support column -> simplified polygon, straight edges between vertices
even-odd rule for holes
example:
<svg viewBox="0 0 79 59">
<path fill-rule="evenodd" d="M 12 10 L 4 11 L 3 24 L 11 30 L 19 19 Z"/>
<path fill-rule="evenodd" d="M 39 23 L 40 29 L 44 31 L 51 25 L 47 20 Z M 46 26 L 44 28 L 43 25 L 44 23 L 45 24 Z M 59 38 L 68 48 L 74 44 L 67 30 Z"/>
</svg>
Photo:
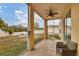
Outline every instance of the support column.
<svg viewBox="0 0 79 59">
<path fill-rule="evenodd" d="M 27 41 L 27 50 L 30 51 L 34 48 L 34 14 L 31 4 L 28 4 L 28 26 L 29 34 L 28 32 L 29 37 Z"/>
<path fill-rule="evenodd" d="M 62 28 L 63 39 L 63 43 L 66 44 L 67 42 L 66 43 L 65 32 L 65 19 L 63 19 L 62 22 L 63 30 Z"/>
<path fill-rule="evenodd" d="M 65 35 L 65 19 L 61 20 L 61 40 L 62 40 L 64 44 L 66 44 Z"/>
<path fill-rule="evenodd" d="M 48 39 L 48 31 L 47 20 L 44 20 L 44 39 Z"/>
</svg>

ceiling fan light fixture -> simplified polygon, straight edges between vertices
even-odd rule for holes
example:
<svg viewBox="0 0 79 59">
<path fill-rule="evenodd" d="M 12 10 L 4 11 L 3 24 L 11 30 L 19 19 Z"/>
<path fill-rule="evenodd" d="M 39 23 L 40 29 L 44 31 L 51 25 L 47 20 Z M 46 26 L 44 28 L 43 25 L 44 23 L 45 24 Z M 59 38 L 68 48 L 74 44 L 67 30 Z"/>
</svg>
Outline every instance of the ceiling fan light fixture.
<svg viewBox="0 0 79 59">
<path fill-rule="evenodd" d="M 49 12 L 47 17 L 51 16 L 49 17 L 55 17 L 53 16 L 59 13 L 52 11 L 52 7 L 49 11 Z"/>
<path fill-rule="evenodd" d="M 49 13 L 48 17 L 49 16 L 54 17 L 54 14 L 53 13 Z"/>
</svg>

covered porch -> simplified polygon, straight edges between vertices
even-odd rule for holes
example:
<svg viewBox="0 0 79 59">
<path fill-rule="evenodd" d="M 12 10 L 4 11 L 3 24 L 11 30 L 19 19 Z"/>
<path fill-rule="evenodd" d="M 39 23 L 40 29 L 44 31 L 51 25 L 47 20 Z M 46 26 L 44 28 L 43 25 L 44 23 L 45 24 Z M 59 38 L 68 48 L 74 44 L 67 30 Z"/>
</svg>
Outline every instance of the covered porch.
<svg viewBox="0 0 79 59">
<path fill-rule="evenodd" d="M 51 4 L 44 4 L 38 3 L 40 4 L 32 3 L 34 4 L 31 3 L 29 4 L 28 5 L 28 28 L 29 32 L 28 30 L 29 39 L 27 39 L 27 51 L 24 55 L 23 53 L 24 57 L 26 55 L 32 55 L 30 56 L 35 55 L 50 55 L 48 56 L 52 55 L 50 56 L 56 55 L 56 45 L 57 41 L 55 40 L 49 40 L 48 37 L 48 28 L 47 21 L 50 20 L 61 19 L 61 22 L 59 27 L 61 30 L 61 34 L 60 32 L 61 36 L 60 34 L 61 38 L 61 41 L 65 44 L 69 41 L 71 40 L 68 40 L 66 40 L 65 35 L 65 18 L 71 17 L 71 19 L 75 21 L 74 22 L 72 21 L 73 22 L 72 25 L 71 29 L 72 27 L 71 38 L 72 41 L 75 41 L 74 37 L 75 38 L 76 38 L 75 33 L 76 35 L 75 31 L 79 29 L 78 28 L 79 28 L 77 24 L 74 23 L 77 23 L 75 22 L 79 20 L 76 20 L 76 21 L 74 19 L 79 17 L 77 17 L 79 10 L 78 12 L 79 7 L 78 9 L 75 7 L 74 9 L 74 5 L 75 6 L 79 6 L 78 4 L 64 4 L 66 3 L 60 4 L 53 3 Z M 44 39 L 38 43 L 39 44 L 34 45 L 34 12 L 36 12 L 44 21 Z M 50 14 L 44 12 L 49 12 L 49 13 L 52 11 L 47 11 L 45 10 L 51 9 L 51 7 L 53 12 L 53 9 L 56 13 L 57 11 L 57 15 L 54 16 L 53 14 L 53 16 Z M 78 38 L 77 39 L 76 41 L 78 44 L 79 42 L 77 42 Z M 76 29 L 75 27 L 76 25 L 77 27 Z M 75 12 L 75 16 L 74 14 Z M 78 35 L 78 32 L 77 33 Z"/>
</svg>

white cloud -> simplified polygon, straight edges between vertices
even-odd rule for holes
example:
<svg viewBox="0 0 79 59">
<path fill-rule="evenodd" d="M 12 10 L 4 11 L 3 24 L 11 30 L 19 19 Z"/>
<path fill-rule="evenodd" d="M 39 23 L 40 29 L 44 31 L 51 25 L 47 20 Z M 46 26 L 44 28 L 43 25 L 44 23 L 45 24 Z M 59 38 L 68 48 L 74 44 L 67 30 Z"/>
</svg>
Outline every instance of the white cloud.
<svg viewBox="0 0 79 59">
<path fill-rule="evenodd" d="M 17 19 L 16 25 L 21 25 L 25 27 L 26 26 L 28 26 L 28 22 L 27 18 L 28 20 L 27 14 L 26 14 L 21 10 L 15 10 L 15 15 Z"/>
<path fill-rule="evenodd" d="M 28 14 L 26 14 L 21 10 L 15 10 L 15 15 L 17 19 L 17 22 L 15 24 L 17 25 L 28 26 Z M 43 28 L 43 20 L 40 16 L 35 13 L 34 14 L 34 22 L 38 22 L 41 28 L 42 26 Z"/>
<path fill-rule="evenodd" d="M 26 14 L 21 10 L 15 10 L 15 15 L 17 19 L 17 22 L 15 24 L 17 25 L 28 26 L 28 14 Z M 38 22 L 38 23 L 43 21 L 39 19 L 41 19 L 40 16 L 38 16 L 35 12 L 34 15 L 34 19 L 35 17 L 34 22 Z"/>
<path fill-rule="evenodd" d="M 15 10 L 15 13 L 18 14 L 23 14 L 23 11 L 21 10 Z"/>
<path fill-rule="evenodd" d="M 34 22 L 35 22 L 39 23 L 40 27 L 43 27 L 44 23 L 42 18 L 36 13 L 34 13 Z"/>
</svg>

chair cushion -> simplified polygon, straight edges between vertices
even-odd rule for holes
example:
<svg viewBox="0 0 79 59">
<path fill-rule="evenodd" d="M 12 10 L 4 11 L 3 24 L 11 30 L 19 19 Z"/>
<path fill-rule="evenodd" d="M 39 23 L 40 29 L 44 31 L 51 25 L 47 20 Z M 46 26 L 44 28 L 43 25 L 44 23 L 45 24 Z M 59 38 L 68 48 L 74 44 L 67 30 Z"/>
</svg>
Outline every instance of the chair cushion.
<svg viewBox="0 0 79 59">
<path fill-rule="evenodd" d="M 67 48 L 70 50 L 75 50 L 76 48 L 76 43 L 72 42 L 71 42 L 67 44 Z"/>
<path fill-rule="evenodd" d="M 58 49 L 61 54 L 62 52 L 62 48 L 60 48 Z"/>
<path fill-rule="evenodd" d="M 56 47 L 59 48 L 66 48 L 66 45 L 63 44 L 63 42 L 57 42 Z"/>
</svg>

